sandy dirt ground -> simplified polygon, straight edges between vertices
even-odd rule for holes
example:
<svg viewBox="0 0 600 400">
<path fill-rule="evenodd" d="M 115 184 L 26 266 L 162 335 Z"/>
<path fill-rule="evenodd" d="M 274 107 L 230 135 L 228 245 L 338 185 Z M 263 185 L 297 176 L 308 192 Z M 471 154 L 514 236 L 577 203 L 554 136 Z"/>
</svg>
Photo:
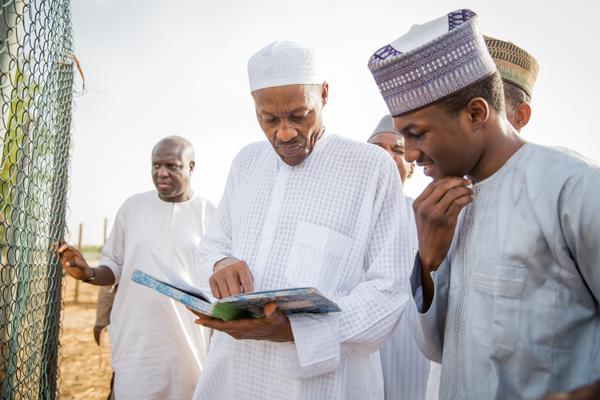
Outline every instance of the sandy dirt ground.
<svg viewBox="0 0 600 400">
<path fill-rule="evenodd" d="M 80 282 L 77 295 L 77 302 L 75 302 L 76 283 L 74 279 L 66 277 L 63 282 L 63 293 L 64 307 L 62 317 L 61 347 L 60 380 L 60 400 L 98 400 L 107 398 L 112 371 L 110 367 L 110 346 L 108 342 L 108 335 L 105 331 L 102 336 L 102 342 L 99 348 L 94 341 L 93 335 L 98 287 Z"/>
</svg>

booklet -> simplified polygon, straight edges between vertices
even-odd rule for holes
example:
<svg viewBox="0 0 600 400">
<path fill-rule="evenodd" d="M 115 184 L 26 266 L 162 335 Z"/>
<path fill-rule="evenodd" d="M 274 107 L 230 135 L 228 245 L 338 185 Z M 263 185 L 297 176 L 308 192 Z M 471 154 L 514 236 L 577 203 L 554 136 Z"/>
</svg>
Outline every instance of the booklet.
<svg viewBox="0 0 600 400">
<path fill-rule="evenodd" d="M 162 281 L 142 271 L 136 269 L 133 273 L 131 278 L 134 282 L 153 289 L 158 292 L 169 297 L 202 314 L 224 320 L 231 320 L 245 318 L 259 318 L 263 316 L 263 307 L 268 303 L 276 302 L 278 309 L 287 314 L 298 313 L 325 313 L 341 311 L 337 304 L 325 297 L 316 289 L 311 287 L 303 288 L 291 288 L 247 293 L 235 295 L 212 302 L 205 293 L 188 285 L 183 280 L 178 284 Z"/>
</svg>

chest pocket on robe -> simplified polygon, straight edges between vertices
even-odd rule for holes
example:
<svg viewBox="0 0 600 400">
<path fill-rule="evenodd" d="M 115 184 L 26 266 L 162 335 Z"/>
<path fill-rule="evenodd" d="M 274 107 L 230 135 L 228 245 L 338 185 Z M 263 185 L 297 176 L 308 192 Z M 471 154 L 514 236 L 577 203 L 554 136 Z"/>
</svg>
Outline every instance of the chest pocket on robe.
<svg viewBox="0 0 600 400">
<path fill-rule="evenodd" d="M 476 272 L 472 274 L 473 289 L 469 303 L 475 337 L 477 341 L 490 348 L 490 357 L 499 359 L 507 356 L 515 350 L 519 336 L 518 332 L 521 315 L 521 300 L 525 289 L 526 271 L 525 267 L 510 265 L 484 265 L 481 270 L 486 272 Z"/>
<path fill-rule="evenodd" d="M 353 240 L 349 237 L 333 230 L 315 224 L 300 222 L 296 228 L 293 241 L 286 268 L 286 278 L 292 286 L 299 287 L 309 286 L 314 287 L 326 294 L 332 294 L 344 276 L 342 266 L 351 248 Z"/>
</svg>

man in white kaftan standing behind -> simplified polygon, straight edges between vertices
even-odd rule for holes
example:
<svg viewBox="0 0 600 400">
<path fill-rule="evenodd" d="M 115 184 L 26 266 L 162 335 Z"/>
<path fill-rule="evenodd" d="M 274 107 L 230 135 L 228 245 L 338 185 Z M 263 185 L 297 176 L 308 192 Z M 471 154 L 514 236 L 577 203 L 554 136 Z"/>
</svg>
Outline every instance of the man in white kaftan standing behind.
<svg viewBox="0 0 600 400">
<path fill-rule="evenodd" d="M 429 362 L 418 347 L 409 328 L 410 315 L 405 308 L 402 314 L 397 326 L 388 342 L 380 349 L 380 353 L 384 383 L 385 400 L 391 400 L 437 400 L 439 385 L 439 364 Z M 415 162 L 407 162 L 404 158 L 405 150 L 403 137 L 394 126 L 393 118 L 388 114 L 382 118 L 369 138 L 367 142 L 381 148 L 388 153 L 395 162 L 402 184 L 413 175 L 415 168 Z M 412 207 L 413 199 L 409 197 L 403 197 L 407 210 L 409 240 L 411 251 L 411 257 L 415 255 L 418 249 L 418 239 L 415 220 Z"/>
<path fill-rule="evenodd" d="M 385 153 L 373 146 L 324 133 L 322 110 L 327 101 L 328 84 L 319 76 L 313 51 L 291 42 L 274 42 L 258 52 L 249 61 L 248 68 L 258 121 L 268 140 L 246 146 L 234 159 L 225 190 L 214 220 L 198 250 L 199 285 L 211 289 L 215 298 L 243 292 L 290 287 L 314 286 L 339 305 L 343 312 L 324 315 L 285 315 L 278 311 L 258 320 L 221 321 L 199 316 L 198 323 L 221 331 L 214 334 L 206 366 L 195 393 L 195 399 L 241 400 L 246 399 L 361 399 L 383 399 L 383 385 L 378 350 L 389 337 L 407 299 L 407 272 L 410 264 L 406 211 L 399 177 L 394 164 Z"/>
<path fill-rule="evenodd" d="M 168 137 L 157 144 L 152 153 L 152 174 L 156 190 L 134 195 L 125 201 L 118 211 L 112 231 L 102 250 L 102 257 L 97 268 L 90 268 L 77 249 L 65 244 L 59 248 L 63 266 L 74 278 L 98 285 L 119 284 L 110 317 L 111 363 L 115 372 L 114 393 L 117 400 L 175 400 L 191 398 L 205 358 L 206 346 L 202 331 L 194 324 L 193 316 L 180 304 L 132 282 L 130 276 L 136 268 L 157 277 L 165 279 L 161 269 L 157 264 L 157 259 L 182 276 L 194 277 L 194 252 L 206 228 L 207 220 L 214 211 L 214 207 L 191 191 L 191 174 L 195 166 L 192 145 L 181 137 Z"/>
</svg>

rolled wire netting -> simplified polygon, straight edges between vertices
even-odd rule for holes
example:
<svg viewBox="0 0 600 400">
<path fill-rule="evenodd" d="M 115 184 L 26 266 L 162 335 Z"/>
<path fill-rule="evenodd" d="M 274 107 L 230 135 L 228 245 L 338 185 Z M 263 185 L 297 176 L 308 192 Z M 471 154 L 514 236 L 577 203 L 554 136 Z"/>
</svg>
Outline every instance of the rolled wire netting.
<svg viewBox="0 0 600 400">
<path fill-rule="evenodd" d="M 61 294 L 61 272 L 58 259 L 52 248 L 64 236 L 73 82 L 73 66 L 70 4 L 68 0 L 0 0 L 0 104 L 1 108 L 0 137 L 1 162 L 0 167 L 0 399 L 53 399 L 58 397 L 58 340 L 60 328 Z"/>
</svg>

